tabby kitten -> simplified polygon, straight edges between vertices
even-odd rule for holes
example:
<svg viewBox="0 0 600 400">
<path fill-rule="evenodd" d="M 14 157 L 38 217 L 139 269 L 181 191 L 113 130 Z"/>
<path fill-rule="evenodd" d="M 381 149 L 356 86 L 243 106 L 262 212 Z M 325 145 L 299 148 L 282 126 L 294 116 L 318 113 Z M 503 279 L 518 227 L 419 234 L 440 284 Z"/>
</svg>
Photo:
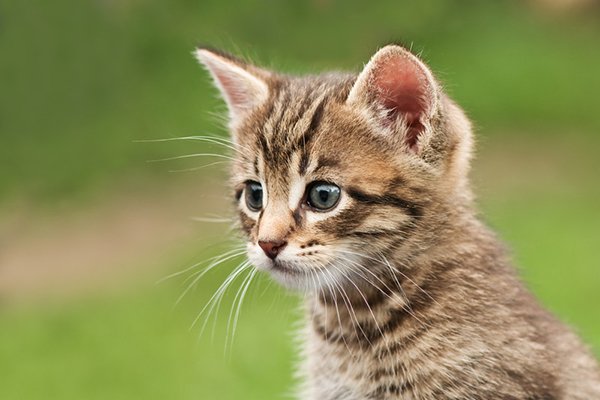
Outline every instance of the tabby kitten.
<svg viewBox="0 0 600 400">
<path fill-rule="evenodd" d="M 470 124 L 463 112 L 443 91 L 427 66 L 408 50 L 392 44 L 379 50 L 359 74 L 332 73 L 310 76 L 289 76 L 261 69 L 220 52 L 202 48 L 195 53 L 213 77 L 228 106 L 232 139 L 236 150 L 231 177 L 249 258 L 258 269 L 267 271 L 279 282 L 306 295 L 306 318 L 302 399 L 600 399 L 600 371 L 596 361 L 574 333 L 542 308 L 520 281 L 495 235 L 477 219 L 467 175 L 473 143 Z"/>
</svg>

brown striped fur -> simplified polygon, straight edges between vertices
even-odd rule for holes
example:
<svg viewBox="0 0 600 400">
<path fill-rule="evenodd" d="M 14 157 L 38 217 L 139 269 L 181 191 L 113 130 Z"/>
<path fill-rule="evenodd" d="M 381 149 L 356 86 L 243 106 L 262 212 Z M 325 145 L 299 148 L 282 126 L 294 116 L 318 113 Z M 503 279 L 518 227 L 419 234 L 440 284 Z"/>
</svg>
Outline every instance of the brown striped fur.
<svg viewBox="0 0 600 400">
<path fill-rule="evenodd" d="M 301 398 L 314 400 L 405 399 L 600 399 L 600 373 L 597 362 L 572 331 L 546 312 L 523 286 L 495 235 L 477 219 L 468 177 L 472 141 L 470 124 L 461 109 L 446 96 L 429 70 L 418 58 L 396 45 L 382 48 L 360 74 L 333 73 L 310 76 L 288 76 L 260 69 L 222 53 L 199 48 L 197 55 L 212 75 L 229 106 L 232 135 L 236 150 L 231 177 L 238 202 L 242 230 L 247 236 L 249 258 L 257 268 L 269 271 L 280 283 L 303 292 L 307 301 Z M 307 206 L 305 187 L 314 180 L 335 183 L 342 191 L 339 205 L 329 212 L 318 212 Z M 261 182 L 265 194 L 263 210 L 253 213 L 243 202 L 246 181 Z M 285 240 L 288 244 L 275 260 L 268 259 L 256 243 L 260 240 Z"/>
</svg>

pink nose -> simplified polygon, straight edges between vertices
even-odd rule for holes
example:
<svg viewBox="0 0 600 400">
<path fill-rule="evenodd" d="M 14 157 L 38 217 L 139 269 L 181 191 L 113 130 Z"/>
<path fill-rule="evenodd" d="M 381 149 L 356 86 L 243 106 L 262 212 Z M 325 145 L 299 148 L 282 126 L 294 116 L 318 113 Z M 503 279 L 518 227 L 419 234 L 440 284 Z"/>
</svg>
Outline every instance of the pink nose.
<svg viewBox="0 0 600 400">
<path fill-rule="evenodd" d="M 278 254 L 286 247 L 287 243 L 286 241 L 262 241 L 258 241 L 259 246 L 263 249 L 264 253 L 271 259 L 275 259 Z"/>
</svg>

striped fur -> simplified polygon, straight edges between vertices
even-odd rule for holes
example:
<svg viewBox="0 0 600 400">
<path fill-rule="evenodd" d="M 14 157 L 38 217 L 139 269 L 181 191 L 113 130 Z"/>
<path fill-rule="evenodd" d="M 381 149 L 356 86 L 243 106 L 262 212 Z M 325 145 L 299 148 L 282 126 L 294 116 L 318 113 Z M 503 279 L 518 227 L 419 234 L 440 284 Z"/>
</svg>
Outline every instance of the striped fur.
<svg viewBox="0 0 600 400">
<path fill-rule="evenodd" d="M 470 124 L 460 109 L 445 95 L 426 65 L 398 45 L 382 48 L 359 75 L 336 73 L 300 77 L 283 75 L 260 69 L 222 53 L 201 49 L 197 52 L 228 102 L 236 156 L 231 175 L 243 231 L 248 239 L 248 256 L 257 268 L 268 271 L 283 285 L 302 292 L 306 299 L 306 325 L 302 335 L 305 343 L 300 398 L 317 400 L 350 399 L 600 399 L 600 372 L 596 361 L 573 333 L 542 308 L 521 283 L 496 237 L 477 219 L 467 178 L 472 144 Z M 305 189 L 313 181 L 333 182 L 343 190 L 338 206 L 328 212 L 318 212 L 307 206 Z M 256 212 L 245 206 L 243 192 L 247 181 L 261 182 L 265 193 L 263 210 Z M 285 240 L 288 244 L 275 260 L 268 259 L 256 243 L 260 240 Z M 268 88 L 268 95 L 263 97 L 263 86 Z"/>
</svg>

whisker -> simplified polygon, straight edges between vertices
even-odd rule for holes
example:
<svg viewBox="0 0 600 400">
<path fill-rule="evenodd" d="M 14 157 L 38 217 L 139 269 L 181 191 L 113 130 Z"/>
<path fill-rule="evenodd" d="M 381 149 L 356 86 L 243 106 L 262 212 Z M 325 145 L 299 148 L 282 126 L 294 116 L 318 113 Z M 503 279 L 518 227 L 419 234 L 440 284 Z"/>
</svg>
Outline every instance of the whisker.
<svg viewBox="0 0 600 400">
<path fill-rule="evenodd" d="M 217 296 L 217 297 L 208 312 L 203 323 L 200 333 L 201 337 L 211 316 L 209 315 L 213 314 L 213 325 L 211 333 L 211 340 L 215 341 L 214 340 L 215 330 L 217 323 L 218 316 L 221 306 L 227 287 Z M 250 262 L 247 260 L 240 265 L 241 269 L 238 275 L 239 277 L 242 272 L 247 270 L 251 266 Z M 232 309 L 235 304 L 235 300 L 238 296 L 239 290 L 248 277 L 247 275 L 243 281 L 232 303 Z M 227 347 L 227 340 L 226 338 L 224 351 L 226 351 Z M 228 319 L 227 332 L 229 331 L 229 321 Z M 234 271 L 232 274 L 236 273 Z M 231 282 L 233 282 L 234 278 Z"/>
<path fill-rule="evenodd" d="M 226 159 L 231 161 L 235 161 L 235 158 L 226 155 L 215 153 L 193 153 L 195 154 L 190 154 L 184 155 L 165 158 L 161 159 L 150 160 L 146 161 L 150 163 L 169 161 L 183 159 L 201 157 L 214 157 Z"/>
<path fill-rule="evenodd" d="M 377 276 L 371 271 L 367 268 L 358 263 L 355 262 L 349 259 L 345 259 L 353 264 L 357 267 L 365 271 L 370 273 L 381 282 L 382 282 L 389 291 L 393 292 L 391 288 Z M 429 327 L 430 325 L 422 320 L 414 313 L 409 305 L 410 304 L 408 298 L 404 298 L 407 303 L 407 312 L 420 323 L 425 327 Z M 395 299 L 376 285 L 375 285 L 369 280 L 365 279 L 369 283 L 374 287 L 379 290 L 390 300 L 395 300 Z"/>
<path fill-rule="evenodd" d="M 371 315 L 375 324 L 375 325 L 381 336 L 383 338 L 385 337 L 382 330 L 381 329 L 373 311 L 365 295 L 364 294 L 356 284 L 350 279 L 347 280 L 352 284 L 359 294 L 363 300 Z M 370 341 L 367 337 L 367 339 L 370 344 Z M 336 266 L 336 269 L 340 270 Z"/>
<path fill-rule="evenodd" d="M 189 276 L 184 282 L 184 283 L 191 279 L 191 282 L 177 299 L 175 305 L 178 305 L 191 289 L 191 288 L 195 286 L 200 279 L 210 271 L 215 268 L 222 263 L 227 261 L 241 256 L 245 254 L 245 250 L 238 250 L 238 252 L 227 255 L 220 258 L 214 261 L 208 266 L 202 270 L 196 273 Z"/>
<path fill-rule="evenodd" d="M 352 303 L 346 292 L 340 284 L 341 289 L 344 291 L 345 296 L 348 301 L 349 305 L 352 310 L 352 314 L 354 315 L 354 320 L 356 321 L 356 325 L 358 325 L 358 328 L 361 332 L 371 347 L 373 347 L 373 345 L 371 341 L 359 322 L 355 311 L 353 306 L 352 308 Z M 348 283 L 349 281 L 360 293 L 362 297 L 362 293 L 358 287 L 351 279 L 348 279 Z M 337 266 L 332 264 L 331 267 L 335 269 L 338 273 L 342 274 L 343 273 Z M 365 304 L 366 302 L 368 307 L 367 299 L 363 296 L 364 300 L 365 298 Z"/>
<path fill-rule="evenodd" d="M 155 282 L 156 286 L 168 280 L 186 273 L 192 270 L 205 263 L 208 263 L 224 255 L 237 251 L 240 251 L 244 248 L 240 247 L 240 248 L 233 249 L 223 254 L 212 257 L 207 260 L 202 261 L 194 264 L 179 271 L 170 274 L 162 278 Z"/>
<path fill-rule="evenodd" d="M 350 263 L 354 266 L 359 268 L 359 269 L 369 273 L 382 284 L 390 293 L 394 291 L 378 276 L 369 269 L 354 260 L 345 257 L 341 257 L 341 259 Z M 392 297 L 382 289 L 369 280 L 362 274 L 363 279 L 374 286 L 374 287 L 378 289 L 385 295 L 392 300 Z M 338 250 L 339 252 L 346 253 L 354 255 L 360 255 L 359 253 L 355 253 L 347 252 L 342 250 Z"/>
<path fill-rule="evenodd" d="M 191 220 L 195 222 L 210 223 L 230 223 L 234 222 L 233 218 L 221 217 L 192 217 Z"/>
<path fill-rule="evenodd" d="M 374 322 L 376 328 L 379 334 L 383 341 L 385 349 L 386 349 L 389 356 L 393 356 L 392 355 L 391 351 L 388 345 L 389 343 L 389 339 L 384 333 L 366 297 L 357 285 L 349 278 L 350 283 L 354 286 L 362 298 Z M 366 280 L 363 275 L 363 279 L 376 288 L 380 290 L 380 288 L 371 282 Z M 367 337 L 367 340 L 372 348 L 374 347 L 370 340 Z M 410 314 L 412 313 L 412 309 L 409 313 Z"/>
<path fill-rule="evenodd" d="M 428 293 L 423 289 L 407 275 L 405 274 L 400 270 L 396 267 L 393 267 L 394 271 L 398 272 L 424 294 L 437 304 L 439 305 L 439 303 Z M 366 258 L 370 260 L 375 261 L 381 264 L 385 265 L 381 260 L 368 256 L 369 255 L 359 253 L 351 252 L 344 250 L 340 250 L 340 252 L 344 252 L 348 254 L 351 254 L 356 255 L 360 257 Z"/>
<path fill-rule="evenodd" d="M 241 287 L 243 287 L 242 291 L 237 304 L 237 307 L 233 321 L 232 331 L 231 332 L 230 345 L 230 349 L 232 348 L 239 319 L 243 302 L 247 292 L 252 282 L 258 271 L 255 267 L 250 273 L 248 278 L 244 282 Z M 229 335 L 229 331 L 227 335 Z M 227 338 L 226 341 L 227 344 Z"/>
<path fill-rule="evenodd" d="M 215 306 L 215 300 L 221 297 L 226 291 L 228 287 L 245 269 L 250 267 L 250 261 L 244 261 L 237 267 L 234 270 L 224 281 L 219 287 L 209 300 L 207 304 L 203 307 L 194 320 L 190 328 L 190 329 L 194 327 L 202 316 L 208 309 L 208 315 L 202 328 L 201 335 L 210 315 Z"/>
<path fill-rule="evenodd" d="M 218 161 L 214 162 L 195 167 L 180 169 L 168 170 L 169 173 L 178 173 L 193 172 L 198 171 L 202 169 L 217 165 L 225 164 L 229 163 L 226 161 Z M 164 161 L 162 160 L 155 160 L 158 161 Z"/>
<path fill-rule="evenodd" d="M 238 143 L 234 143 L 231 139 L 224 137 L 220 136 L 200 135 L 194 135 L 190 136 L 186 136 L 169 138 L 156 139 L 138 140 L 134 140 L 134 142 L 146 143 L 159 142 L 182 141 L 200 141 L 223 146 L 238 153 L 242 153 L 241 150 L 243 150 L 249 153 L 253 153 L 253 150 L 243 145 Z"/>
<path fill-rule="evenodd" d="M 344 333 L 344 330 L 337 302 L 335 301 L 335 297 L 336 297 L 333 291 L 332 282 L 327 282 L 329 281 L 325 280 L 326 286 L 332 298 L 332 301 L 335 307 L 338 324 L 339 332 L 343 342 L 344 342 L 346 348 L 351 355 L 353 354 L 349 346 Z M 322 271 L 327 271 L 323 269 Z"/>
<path fill-rule="evenodd" d="M 367 340 L 368 340 L 360 324 L 347 294 L 341 285 L 335 279 L 332 273 L 326 269 L 321 270 L 329 274 L 332 279 L 332 283 L 342 298 L 343 301 L 351 321 L 354 317 L 355 324 L 352 324 L 355 332 L 356 337 L 358 337 L 358 333 L 357 326 L 361 331 Z"/>
<path fill-rule="evenodd" d="M 182 141 L 201 141 L 214 144 L 220 145 L 228 148 L 232 150 L 237 151 L 232 142 L 226 138 L 214 136 L 184 136 L 180 137 L 166 138 L 154 139 L 150 139 L 134 140 L 135 143 L 157 143 L 161 142 Z"/>
<path fill-rule="evenodd" d="M 227 353 L 228 343 L 229 345 L 229 339 L 231 331 L 232 320 L 234 311 L 238 305 L 238 301 L 240 294 L 244 287 L 246 283 L 252 275 L 252 271 L 250 271 L 243 279 L 237 290 L 232 302 L 227 320 L 225 340 L 224 352 Z"/>
<path fill-rule="evenodd" d="M 387 265 L 388 266 L 392 276 L 395 281 L 397 286 L 401 293 L 401 295 L 406 303 L 407 308 L 411 311 L 409 312 L 414 312 L 410 303 L 408 296 L 404 290 L 397 277 L 396 272 L 396 271 L 391 265 L 387 259 L 384 255 L 380 253 L 380 255 Z"/>
<path fill-rule="evenodd" d="M 245 247 L 239 247 L 226 252 L 211 258 L 205 262 L 206 264 L 211 263 L 207 267 L 191 274 L 183 281 L 183 285 L 195 277 L 200 274 L 203 275 L 207 273 L 214 268 L 224 262 L 241 255 L 245 254 Z"/>
<path fill-rule="evenodd" d="M 151 139 L 137 139 L 132 141 L 135 143 L 146 143 L 165 142 L 185 140 L 200 140 L 205 139 L 225 142 L 232 143 L 228 138 L 220 136 L 200 135 L 194 135 L 192 136 L 185 136 L 165 138 Z"/>
<path fill-rule="evenodd" d="M 325 317 L 324 319 L 326 323 L 328 320 L 328 306 L 326 298 L 323 287 L 316 272 L 312 269 L 308 269 L 309 275 L 313 283 L 314 287 L 318 290 L 318 294 L 323 300 L 325 304 Z M 328 340 L 328 331 L 326 325 L 324 328 L 324 332 L 326 340 Z M 316 304 L 313 303 L 312 307 L 314 315 L 316 308 Z"/>
</svg>

